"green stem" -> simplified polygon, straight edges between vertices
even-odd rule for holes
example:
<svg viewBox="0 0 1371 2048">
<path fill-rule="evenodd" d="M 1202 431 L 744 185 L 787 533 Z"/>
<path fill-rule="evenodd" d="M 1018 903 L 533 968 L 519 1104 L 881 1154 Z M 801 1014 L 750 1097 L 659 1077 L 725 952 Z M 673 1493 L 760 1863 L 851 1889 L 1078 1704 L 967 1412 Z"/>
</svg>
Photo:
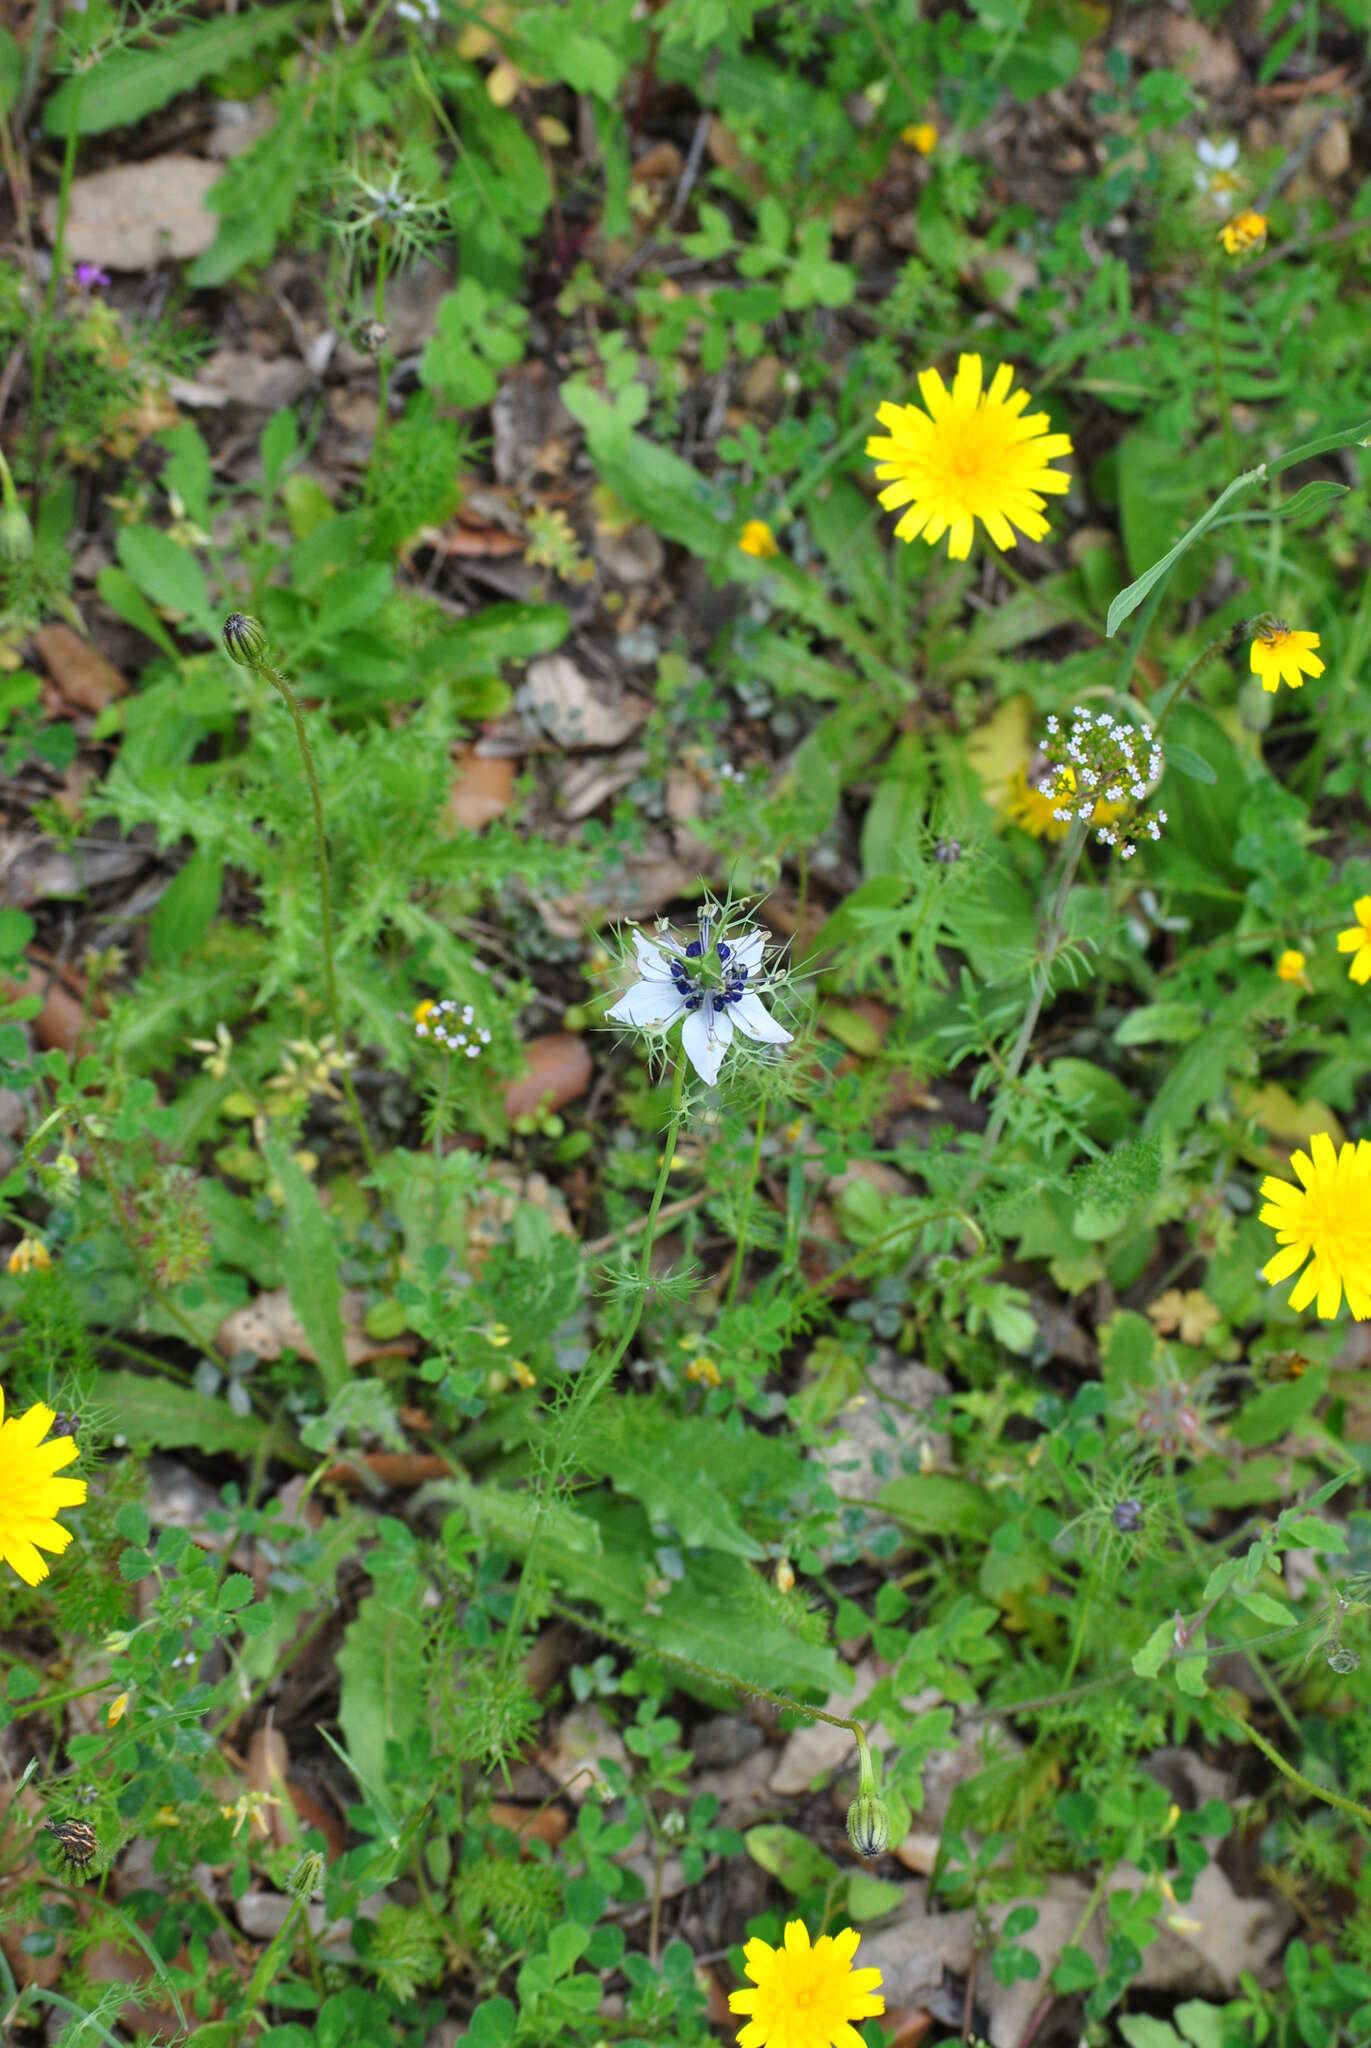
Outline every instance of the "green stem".
<svg viewBox="0 0 1371 2048">
<path fill-rule="evenodd" d="M 1254 1745 L 1286 1779 L 1309 1796 L 1371 1827 L 1371 1810 L 1350 1799 L 1319 1786 L 1291 1765 L 1275 1747 L 1254 1728 L 1227 1709 L 1216 1699 L 1225 1720 L 1243 1739 Z"/>
<path fill-rule="evenodd" d="M 52 328 L 56 296 L 64 272 L 65 236 L 75 166 L 81 105 L 87 73 L 78 69 L 74 74 L 75 86 L 70 105 L 59 186 L 57 219 L 53 243 L 50 272 L 41 315 L 33 335 L 30 381 L 32 456 L 31 502 L 36 523 L 42 494 L 43 447 L 42 404 L 48 344 Z"/>
<path fill-rule="evenodd" d="M 1055 893 L 1039 938 L 1039 955 L 1019 1032 L 1002 1073 L 995 1108 L 984 1135 L 978 1159 L 966 1188 L 973 1187 L 984 1175 L 1009 1116 L 1011 1092 L 1026 1059 L 1051 982 L 1051 969 L 1064 935 L 1063 915 L 1068 892 L 1085 846 L 1087 822 L 1073 816 L 1069 836 L 1062 850 Z"/>
<path fill-rule="evenodd" d="M 766 1120 L 766 1104 L 764 1099 L 758 1108 L 755 1133 L 747 1180 L 738 1217 L 737 1238 L 731 1276 L 725 1303 L 725 1310 L 731 1309 L 738 1290 L 745 1254 L 746 1230 L 758 1174 Z"/>
<path fill-rule="evenodd" d="M 646 1220 L 634 1302 L 623 1331 L 609 1356 L 592 1372 L 586 1369 L 566 1410 L 552 1469 L 539 1489 L 527 1549 L 501 1651 L 502 1666 L 507 1665 L 518 1643 L 530 1585 L 530 1566 L 535 1554 L 547 1500 L 576 1455 L 580 1426 L 613 1377 L 640 1324 L 650 1287 L 650 1270 L 657 1222 L 676 1147 L 683 1109 L 686 1063 L 683 1051 L 674 1065 L 668 1124 L 658 1174 Z"/>
<path fill-rule="evenodd" d="M 341 1056 L 345 1043 L 336 979 L 329 861 L 321 790 L 300 704 L 291 686 L 273 665 L 260 659 L 252 664 L 256 672 L 275 687 L 290 712 L 311 795 L 320 903 L 321 936 L 328 1007 L 334 1038 Z M 341 1075 L 345 1094 L 368 1169 L 374 1173 L 378 1164 L 349 1070 L 345 1065 Z"/>
<path fill-rule="evenodd" d="M 1216 264 L 1212 271 L 1212 339 L 1214 366 L 1215 395 L 1224 447 L 1225 465 L 1230 474 L 1237 473 L 1238 453 L 1223 372 L 1221 274 Z M 1240 524 L 1237 538 L 1248 580 L 1255 591 L 1259 581 L 1246 530 Z"/>
<path fill-rule="evenodd" d="M 235 2043 L 254 2019 L 287 1952 L 288 1937 L 293 1934 L 294 1924 L 303 1914 L 303 1902 L 298 1898 L 293 1901 L 290 1909 L 278 1932 L 260 1959 L 247 1988 L 244 2009 L 234 2024 Z"/>
</svg>

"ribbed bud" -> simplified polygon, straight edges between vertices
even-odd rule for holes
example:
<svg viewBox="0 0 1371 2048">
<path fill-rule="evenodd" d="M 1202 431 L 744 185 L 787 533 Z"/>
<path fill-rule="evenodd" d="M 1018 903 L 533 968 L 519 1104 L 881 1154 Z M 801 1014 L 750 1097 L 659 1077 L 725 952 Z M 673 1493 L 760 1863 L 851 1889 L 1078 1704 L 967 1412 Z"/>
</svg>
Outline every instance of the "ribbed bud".
<svg viewBox="0 0 1371 2048">
<path fill-rule="evenodd" d="M 847 1832 L 850 1843 L 856 1854 L 867 1860 L 878 1856 L 888 1848 L 891 1834 L 890 1816 L 884 1801 L 869 1794 L 860 1794 L 849 1806 L 847 1817 Z"/>
<path fill-rule="evenodd" d="M 266 633 L 260 622 L 248 614 L 232 613 L 225 620 L 221 636 L 225 651 L 236 664 L 255 668 L 265 656 L 268 644 Z"/>
<path fill-rule="evenodd" d="M 325 1862 L 321 1853 L 311 1850 L 303 1853 L 288 1876 L 287 1887 L 292 1897 L 303 1903 L 307 1903 L 321 1895 L 325 1874 Z"/>
<path fill-rule="evenodd" d="M 0 454 L 0 560 L 11 562 L 31 560 L 34 552 L 34 538 L 32 526 L 19 500 L 8 466 Z"/>
</svg>

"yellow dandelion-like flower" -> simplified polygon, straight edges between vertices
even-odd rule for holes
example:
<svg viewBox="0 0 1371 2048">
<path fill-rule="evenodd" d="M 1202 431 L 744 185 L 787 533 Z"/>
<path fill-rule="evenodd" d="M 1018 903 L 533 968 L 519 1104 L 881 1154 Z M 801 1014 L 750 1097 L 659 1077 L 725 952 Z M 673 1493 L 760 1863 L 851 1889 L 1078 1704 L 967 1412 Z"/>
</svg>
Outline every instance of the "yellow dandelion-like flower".
<svg viewBox="0 0 1371 2048">
<path fill-rule="evenodd" d="M 1357 924 L 1340 932 L 1337 938 L 1338 952 L 1354 954 L 1349 967 L 1349 978 L 1361 985 L 1371 979 L 1371 894 L 1355 900 L 1353 908 Z"/>
<path fill-rule="evenodd" d="M 69 1435 L 42 1442 L 57 1417 L 52 1409 L 38 1402 L 20 1416 L 4 1420 L 4 1392 L 0 1389 L 0 1556 L 28 1586 L 37 1585 L 50 1571 L 39 1550 L 61 1555 L 74 1538 L 57 1520 L 58 1511 L 85 1502 L 87 1481 L 55 1476 L 79 1454 L 75 1441 Z"/>
<path fill-rule="evenodd" d="M 1275 693 L 1283 680 L 1292 690 L 1303 687 L 1304 673 L 1317 677 L 1325 672 L 1325 664 L 1312 650 L 1320 646 L 1320 636 L 1316 633 L 1294 630 L 1280 619 L 1262 621 L 1251 644 L 1250 655 L 1251 672 L 1260 677 L 1264 692 Z"/>
<path fill-rule="evenodd" d="M 7 1260 L 7 1271 L 12 1275 L 26 1274 L 32 1270 L 47 1270 L 52 1266 L 51 1255 L 41 1240 L 25 1236 L 11 1252 Z"/>
<path fill-rule="evenodd" d="M 1068 822 L 1056 818 L 1055 812 L 1059 805 L 1056 796 L 1040 789 L 1029 781 L 1025 769 L 1019 768 L 1010 773 L 1006 809 L 1010 820 L 1031 836 L 1056 841 L 1064 840 L 1069 829 Z"/>
<path fill-rule="evenodd" d="M 1306 963 L 1305 955 L 1297 949 L 1284 949 L 1276 961 L 1275 970 L 1278 978 L 1287 983 L 1298 982 L 1303 976 Z"/>
<path fill-rule="evenodd" d="M 894 529 L 897 538 L 910 542 L 921 536 L 931 546 L 948 532 L 950 559 L 968 557 L 978 518 L 995 544 L 1003 550 L 1016 545 L 1015 528 L 1035 541 L 1047 536 L 1043 494 L 1062 494 L 1070 488 L 1068 475 L 1047 466 L 1052 458 L 1072 452 L 1070 436 L 1050 433 L 1047 413 L 1024 415 L 1031 398 L 1025 390 L 1012 391 L 1014 372 L 1011 365 L 998 366 L 988 388 L 983 390 L 980 355 L 962 353 L 951 393 L 934 367 L 920 373 L 918 383 L 926 410 L 887 401 L 876 412 L 888 435 L 868 438 L 865 452 L 877 461 L 876 477 L 887 485 L 878 495 L 887 511 L 908 506 Z"/>
<path fill-rule="evenodd" d="M 1290 1296 L 1290 1306 L 1299 1311 L 1315 1300 L 1317 1317 L 1330 1321 L 1337 1315 L 1344 1289 L 1355 1320 L 1371 1317 L 1371 1141 L 1345 1142 L 1337 1153 L 1327 1131 L 1312 1136 L 1309 1155 L 1299 1149 L 1290 1156 L 1299 1184 L 1298 1188 L 1275 1176 L 1264 1177 L 1261 1191 L 1266 1200 L 1259 1219 L 1274 1228 L 1281 1248 L 1261 1271 L 1268 1284 L 1277 1285 L 1310 1261 Z M 1371 898 L 1363 900 L 1371 910 Z"/>
<path fill-rule="evenodd" d="M 920 155 L 929 156 L 936 146 L 940 134 L 937 128 L 932 122 L 920 122 L 906 125 L 900 132 L 900 141 L 914 148 Z"/>
<path fill-rule="evenodd" d="M 745 1945 L 745 1969 L 754 1986 L 730 1993 L 730 2011 L 751 2017 L 737 2036 L 739 2048 L 864 2048 L 852 2022 L 885 2013 L 879 1968 L 853 1970 L 851 1965 L 861 1937 L 851 1927 L 834 1936 L 823 1935 L 812 1947 L 805 1923 L 794 1919 L 786 1924 L 783 1948 L 774 1948 L 756 1937 Z"/>
<path fill-rule="evenodd" d="M 1075 770 L 1065 764 L 1058 772 L 1055 790 L 1046 792 L 1030 781 L 1025 770 L 1015 770 L 1009 777 L 1007 811 L 1009 818 L 1032 837 L 1060 841 L 1066 838 L 1071 821 L 1056 817 L 1056 812 L 1069 804 L 1078 787 Z M 1122 816 L 1127 807 L 1125 803 L 1109 802 L 1102 798 L 1096 802 L 1091 819 L 1092 826 L 1108 825 Z"/>
<path fill-rule="evenodd" d="M 1259 251 L 1265 244 L 1268 228 L 1267 217 L 1252 209 L 1245 209 L 1219 229 L 1217 237 L 1230 257 Z"/>
<path fill-rule="evenodd" d="M 770 526 L 763 520 L 753 519 L 746 522 L 738 543 L 741 552 L 758 559 L 769 559 L 779 555 L 780 549 Z"/>
</svg>

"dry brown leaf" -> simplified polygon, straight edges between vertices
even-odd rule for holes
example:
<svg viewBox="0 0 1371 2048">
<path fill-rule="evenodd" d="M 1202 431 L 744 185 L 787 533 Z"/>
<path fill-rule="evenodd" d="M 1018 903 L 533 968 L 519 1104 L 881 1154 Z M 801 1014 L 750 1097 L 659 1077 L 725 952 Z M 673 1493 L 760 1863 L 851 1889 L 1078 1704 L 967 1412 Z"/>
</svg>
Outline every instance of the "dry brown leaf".
<svg viewBox="0 0 1371 2048">
<path fill-rule="evenodd" d="M 507 809 L 512 798 L 518 763 L 510 757 L 482 755 L 472 746 L 454 749 L 454 775 L 449 794 L 449 812 L 456 826 L 479 832 Z"/>
<path fill-rule="evenodd" d="M 66 624 L 52 623 L 39 629 L 34 635 L 34 642 L 48 675 L 64 703 L 72 709 L 93 714 L 102 710 L 111 699 L 126 694 L 128 685 L 118 671 L 93 647 Z"/>
<path fill-rule="evenodd" d="M 507 1802 L 494 1802 L 490 1808 L 489 1817 L 493 1823 L 516 1834 L 522 1842 L 536 1838 L 554 1849 L 563 1841 L 570 1828 L 570 1819 L 561 1807 L 554 1804 L 531 1808 Z"/>
<path fill-rule="evenodd" d="M 532 1114 L 545 1106 L 554 1111 L 581 1096 L 591 1084 L 592 1062 L 583 1038 L 565 1031 L 533 1039 L 523 1047 L 529 1070 L 507 1087 L 504 1104 L 506 1113 L 511 1119 Z"/>
</svg>

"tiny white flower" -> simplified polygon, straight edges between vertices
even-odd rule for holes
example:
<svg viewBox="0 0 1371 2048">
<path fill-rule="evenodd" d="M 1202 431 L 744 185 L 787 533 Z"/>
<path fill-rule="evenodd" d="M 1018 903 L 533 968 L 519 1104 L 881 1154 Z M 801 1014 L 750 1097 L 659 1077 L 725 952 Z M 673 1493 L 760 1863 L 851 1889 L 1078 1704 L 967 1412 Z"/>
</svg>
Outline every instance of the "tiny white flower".
<svg viewBox="0 0 1371 2048">
<path fill-rule="evenodd" d="M 633 936 L 639 978 L 607 1012 L 608 1018 L 646 1030 L 664 1032 L 682 1018 L 682 1051 L 706 1085 L 714 1086 L 736 1029 L 757 1043 L 787 1044 L 793 1035 L 772 1018 L 753 985 L 758 981 L 767 935 L 757 928 L 736 941 L 712 937 L 707 913 L 701 920 L 701 937 L 685 946 L 665 934 L 656 945 L 635 929 Z M 711 980 L 702 979 L 699 964 L 709 959 Z"/>
<path fill-rule="evenodd" d="M 1239 154 L 1237 142 L 1231 138 L 1216 144 L 1203 137 L 1196 145 L 1197 166 L 1194 173 L 1195 186 L 1211 198 L 1221 213 L 1228 213 L 1241 186 L 1241 180 L 1235 170 Z"/>
</svg>

